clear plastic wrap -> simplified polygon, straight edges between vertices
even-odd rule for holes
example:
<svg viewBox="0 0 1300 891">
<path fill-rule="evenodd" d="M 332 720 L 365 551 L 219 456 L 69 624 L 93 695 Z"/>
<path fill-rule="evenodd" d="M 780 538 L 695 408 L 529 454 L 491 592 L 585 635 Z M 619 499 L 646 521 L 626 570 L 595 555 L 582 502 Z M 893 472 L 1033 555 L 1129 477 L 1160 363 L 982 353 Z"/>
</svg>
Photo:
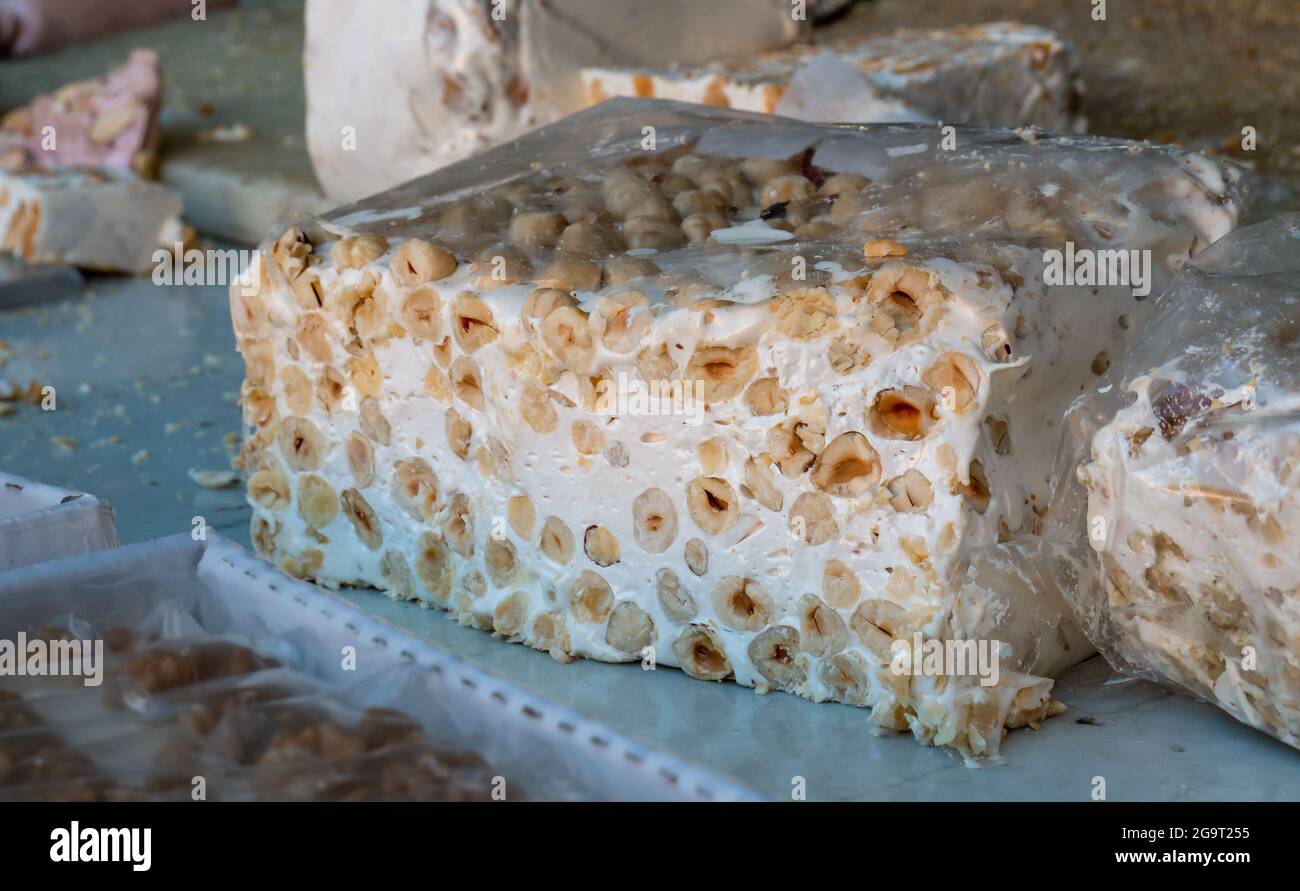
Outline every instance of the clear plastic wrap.
<svg viewBox="0 0 1300 891">
<path fill-rule="evenodd" d="M 196 795 L 213 800 L 491 800 L 494 772 L 477 753 L 436 744 L 416 720 L 399 711 L 370 705 L 376 687 L 409 679 L 410 667 L 345 688 L 334 688 L 258 652 L 244 635 L 211 635 L 175 603 L 161 603 L 152 613 L 129 626 L 89 622 L 74 613 L 59 615 L 45 625 L 23 631 L 28 647 L 62 641 L 106 641 L 101 685 L 87 688 L 78 677 L 6 678 L 0 684 L 3 706 L 13 716 L 0 734 L 7 770 L 0 784 L 0 800 L 187 800 Z M 526 788 L 504 789 L 518 799 L 528 797 Z"/>
<path fill-rule="evenodd" d="M 1088 655 L 1049 563 L 1024 563 L 1038 546 L 1060 416 L 1105 360 L 1138 336 L 1157 292 L 1191 255 L 1236 227 L 1241 205 L 1234 167 L 1174 148 L 1036 133 L 907 125 L 819 125 L 662 101 L 614 100 L 471 159 L 287 230 L 260 253 L 257 294 L 231 291 L 233 323 L 248 370 L 244 398 L 254 546 L 285 570 L 327 586 L 367 586 L 448 610 L 458 621 L 567 659 L 654 660 L 692 675 L 869 707 L 873 723 L 975 756 L 995 755 L 1003 732 L 1053 715 L 1050 675 Z M 894 666 L 899 647 L 924 641 L 998 648 L 1001 676 Z M 1050 253 L 1105 250 L 1146 259 L 1146 275 L 1115 281 L 1053 282 Z M 647 388 L 677 396 L 647 403 Z"/>
<path fill-rule="evenodd" d="M 1077 246 L 1153 248 L 1158 275 L 1232 230 L 1240 217 L 1244 194 L 1239 168 L 1178 148 L 1096 137 L 1045 134 L 1031 129 L 954 128 L 951 135 L 929 124 L 811 124 L 769 116 L 670 101 L 616 98 L 467 160 L 446 167 L 325 215 L 318 222 L 325 233 L 435 238 L 472 256 L 507 239 L 512 207 L 548 207 L 543 191 L 506 193 L 502 187 L 598 177 L 630 164 L 692 152 L 738 163 L 745 159 L 799 162 L 794 172 L 809 174 L 820 186 L 834 173 L 866 177 L 832 184 L 832 191 L 785 203 L 789 225 L 769 215 L 774 224 L 795 232 L 797 214 L 824 224 L 798 233 L 797 244 L 860 243 L 863 238 L 938 237 L 1036 239 L 1055 246 L 1071 238 Z M 571 207 L 592 200 L 584 189 L 574 194 Z M 759 216 L 740 203 L 737 221 Z M 692 188 L 719 188 L 716 181 L 687 184 Z"/>
<path fill-rule="evenodd" d="M 109 504 L 92 496 L 0 473 L 0 571 L 116 546 L 118 541 L 112 508 Z"/>
<path fill-rule="evenodd" d="M 1118 670 L 1176 687 L 1219 706 L 1241 721 L 1300 748 L 1300 426 L 1300 214 L 1290 214 L 1234 232 L 1192 260 L 1156 304 L 1157 315 L 1139 341 L 1072 407 L 1058 469 L 1062 485 L 1050 523 L 1053 539 L 1085 541 L 1078 584 L 1067 586 L 1070 600 L 1088 636 Z"/>
</svg>

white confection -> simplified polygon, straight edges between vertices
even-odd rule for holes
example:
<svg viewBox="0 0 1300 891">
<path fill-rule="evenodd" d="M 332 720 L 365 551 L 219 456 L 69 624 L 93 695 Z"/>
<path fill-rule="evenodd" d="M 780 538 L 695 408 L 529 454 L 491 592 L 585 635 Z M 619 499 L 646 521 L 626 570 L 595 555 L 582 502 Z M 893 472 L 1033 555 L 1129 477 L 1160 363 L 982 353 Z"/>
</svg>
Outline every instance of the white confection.
<svg viewBox="0 0 1300 891">
<path fill-rule="evenodd" d="M 1137 399 L 1112 414 L 1090 439 L 1090 459 L 1078 473 L 1087 490 L 1088 537 L 1099 558 L 1100 594 L 1080 598 L 1081 616 L 1098 644 L 1121 668 L 1180 687 L 1222 707 L 1238 719 L 1300 748 L 1300 437 L 1300 356 L 1295 345 L 1300 326 L 1300 266 L 1300 214 L 1238 231 L 1209 252 L 1221 266 L 1190 269 L 1161 300 L 1167 311 L 1152 332 L 1152 342 L 1125 359 L 1124 390 Z"/>
<path fill-rule="evenodd" d="M 1015 23 L 995 23 L 933 31 L 902 30 L 890 35 L 823 46 L 803 45 L 732 62 L 724 61 L 700 67 L 590 67 L 581 72 L 588 103 L 594 104 L 613 96 L 655 97 L 781 115 L 807 121 L 853 121 L 870 122 L 931 121 L 989 126 L 1034 126 L 1062 132 L 1082 132 L 1084 125 L 1079 110 L 1081 85 L 1071 45 L 1049 30 Z"/>
<path fill-rule="evenodd" d="M 1063 140 L 1029 144 L 1003 134 L 964 133 L 964 155 L 893 153 L 931 128 L 830 130 L 655 103 L 628 110 L 611 102 L 485 157 L 497 180 L 474 187 L 464 164 L 288 232 L 259 258 L 260 294 L 231 293 L 234 325 L 249 370 L 244 392 L 254 545 L 285 569 L 329 586 L 362 585 L 448 609 L 456 619 L 568 659 L 654 660 L 693 675 L 870 707 L 875 723 L 977 756 L 996 753 L 1003 730 L 1054 714 L 1047 674 L 1089 654 L 1057 593 L 1024 582 L 1031 574 L 976 557 L 1039 531 L 1060 418 L 1105 351 L 1121 349 L 1148 314 L 1127 286 L 1045 286 L 1043 249 L 1028 242 L 927 239 L 956 229 L 1096 240 L 1154 252 L 1158 286 L 1189 250 L 1232 229 L 1238 210 L 1223 168 L 1164 149 Z M 995 686 L 968 675 L 914 676 L 890 670 L 891 645 L 918 632 L 930 641 L 998 637 L 1005 643 Z M 682 143 L 655 152 L 597 158 L 553 172 L 528 165 L 537 143 L 561 153 L 619 125 L 637 132 L 647 119 L 667 135 L 689 121 Z M 847 138 L 878 168 L 870 183 L 829 166 Z M 678 387 L 676 412 L 662 415 L 632 401 L 641 385 Z M 760 161 L 761 148 L 779 143 L 803 160 Z M 765 246 L 748 233 L 766 227 L 794 239 Z M 1054 202 L 1033 201 L 1044 177 L 1056 184 Z M 692 154 L 732 138 L 744 151 Z M 1095 188 L 1120 190 L 1114 202 L 1099 201 Z"/>
<path fill-rule="evenodd" d="M 155 251 L 182 241 L 181 202 L 168 188 L 152 182 L 105 175 L 95 171 L 73 169 L 55 172 L 27 170 L 0 173 L 0 248 L 30 263 L 71 265 L 93 270 L 136 273 L 150 270 Z"/>
<path fill-rule="evenodd" d="M 1126 660 L 1219 704 L 1240 719 L 1300 748 L 1300 547 L 1294 537 L 1300 526 L 1300 399 L 1291 398 L 1290 419 L 1278 426 L 1245 428 L 1240 435 L 1224 441 L 1218 431 L 1168 442 L 1159 432 L 1162 422 L 1152 406 L 1148 379 L 1138 386 L 1138 400 L 1098 434 L 1084 479 L 1089 491 L 1089 517 L 1115 518 L 1107 539 L 1097 541 L 1113 627 L 1119 636 L 1118 649 Z M 1255 668 L 1242 665 L 1247 647 L 1255 652 Z M 1241 413 L 1239 404 L 1225 413 Z"/>
<path fill-rule="evenodd" d="M 349 0 L 307 0 L 304 58 L 308 146 L 318 178 L 327 194 L 340 201 L 363 197 L 466 157 L 584 107 L 579 71 L 583 65 L 701 63 L 720 57 L 741 57 L 791 44 L 801 31 L 786 0 L 656 0 L 652 3 L 613 3 L 606 0 L 483 3 L 478 0 L 388 0 L 378 3 Z"/>
</svg>

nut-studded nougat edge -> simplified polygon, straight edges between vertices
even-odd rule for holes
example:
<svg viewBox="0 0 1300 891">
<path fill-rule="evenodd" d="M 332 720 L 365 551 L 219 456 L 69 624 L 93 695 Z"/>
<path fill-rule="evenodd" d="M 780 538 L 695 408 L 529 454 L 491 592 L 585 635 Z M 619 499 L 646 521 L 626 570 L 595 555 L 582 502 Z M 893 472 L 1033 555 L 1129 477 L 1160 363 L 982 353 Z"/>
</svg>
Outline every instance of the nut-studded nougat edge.
<svg viewBox="0 0 1300 891">
<path fill-rule="evenodd" d="M 985 444 L 985 408 L 1020 375 L 1025 359 L 1009 358 L 985 332 L 1008 321 L 1012 290 L 991 265 L 888 258 L 833 275 L 826 285 L 794 288 L 752 305 L 714 301 L 673 309 L 648 281 L 656 305 L 624 318 L 629 301 L 595 296 L 548 305 L 530 283 L 472 292 L 468 267 L 424 285 L 398 284 L 416 273 L 408 258 L 428 250 L 354 239 L 332 244 L 329 262 L 311 267 L 305 242 L 281 242 L 270 252 L 288 270 L 305 261 L 295 283 L 234 301 L 250 372 L 244 402 L 256 434 L 249 452 L 256 543 L 286 569 L 330 585 L 365 583 L 451 610 L 456 619 L 567 657 L 631 660 L 653 646 L 656 660 L 694 675 L 871 707 L 875 723 L 977 755 L 995 754 L 1003 728 L 1035 723 L 1052 711 L 1049 680 L 1011 667 L 1037 641 L 1011 640 L 998 686 L 982 687 L 975 678 L 894 674 L 894 640 L 953 637 L 959 629 L 984 627 L 953 613 L 962 548 L 1035 526 L 1035 515 L 1015 505 L 1027 496 L 1025 476 Z M 660 373 L 696 387 L 709 403 L 698 428 L 649 416 L 620 417 L 614 430 L 598 386 Z M 1032 267 L 1029 252 L 1012 247 L 1002 259 Z M 994 592 L 967 593 L 990 610 Z"/>
</svg>

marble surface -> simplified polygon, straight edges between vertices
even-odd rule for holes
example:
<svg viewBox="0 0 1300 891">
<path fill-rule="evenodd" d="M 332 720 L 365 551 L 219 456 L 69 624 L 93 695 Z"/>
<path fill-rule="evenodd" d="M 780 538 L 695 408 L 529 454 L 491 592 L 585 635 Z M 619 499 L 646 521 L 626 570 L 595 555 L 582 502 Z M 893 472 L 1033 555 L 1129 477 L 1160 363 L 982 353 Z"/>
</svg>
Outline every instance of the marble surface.
<svg viewBox="0 0 1300 891">
<path fill-rule="evenodd" d="M 1105 779 L 1108 800 L 1300 800 L 1300 754 L 1207 705 L 1143 682 L 1110 683 L 1110 669 L 1097 657 L 1063 677 L 1058 691 L 1071 710 L 1039 729 L 1014 731 L 1004 743 L 1002 763 L 971 770 L 949 751 L 922 747 L 903 735 L 875 736 L 864 712 L 846 706 L 810 703 L 778 692 L 763 696 L 734 685 L 696 682 L 671 669 L 643 673 L 639 665 L 557 664 L 548 656 L 454 624 L 443 613 L 391 602 L 374 591 L 346 591 L 345 597 L 383 620 L 406 627 L 508 678 L 627 733 L 735 778 L 766 796 L 787 799 L 801 776 L 810 800 L 1090 800 L 1097 776 Z M 51 412 L 25 404 L 0 421 L 0 470 L 99 495 L 113 503 L 123 544 L 188 531 L 196 515 L 228 537 L 247 546 L 249 514 L 238 486 L 213 492 L 191 481 L 189 469 L 227 469 L 240 422 L 236 401 L 242 376 L 223 287 L 159 287 L 142 280 L 90 277 L 86 292 L 25 309 L 0 310 L 1 379 L 54 385 L 57 407 Z M 75 447 L 57 444 L 54 436 L 76 441 Z"/>
<path fill-rule="evenodd" d="M 240 418 L 237 402 L 244 366 L 235 350 L 225 287 L 159 287 L 144 279 L 89 276 L 84 290 L 17 309 L 0 309 L 0 380 L 26 386 L 32 380 L 55 389 L 52 411 L 22 402 L 0 420 L 0 469 L 20 476 L 97 495 L 114 505 L 121 542 L 137 542 L 188 530 L 195 515 L 229 537 L 247 544 L 249 515 L 240 486 L 219 490 L 204 489 L 189 478 L 189 470 L 228 470 L 237 446 Z"/>
</svg>

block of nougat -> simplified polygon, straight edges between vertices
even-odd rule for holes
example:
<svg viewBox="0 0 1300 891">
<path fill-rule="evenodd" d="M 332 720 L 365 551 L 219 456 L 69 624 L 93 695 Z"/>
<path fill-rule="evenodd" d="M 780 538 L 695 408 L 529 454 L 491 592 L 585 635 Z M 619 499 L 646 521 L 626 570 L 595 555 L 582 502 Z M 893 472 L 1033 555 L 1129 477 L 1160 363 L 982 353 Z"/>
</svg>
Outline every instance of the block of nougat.
<svg viewBox="0 0 1300 891">
<path fill-rule="evenodd" d="M 1079 409 L 1105 421 L 1090 437 L 1090 459 L 1078 472 L 1086 488 L 1089 538 L 1098 558 L 1096 586 L 1082 588 L 1076 600 L 1090 636 L 1118 667 L 1181 688 L 1220 706 L 1240 720 L 1300 748 L 1300 430 L 1300 213 L 1237 231 L 1194 260 L 1161 300 L 1161 314 L 1142 343 L 1125 355 L 1105 381 L 1109 391 L 1089 394 Z"/>
<path fill-rule="evenodd" d="M 156 51 L 146 49 L 133 50 L 127 62 L 100 77 L 72 83 L 51 94 L 40 96 L 24 107 L 8 112 L 0 122 L 0 165 L 11 169 L 29 166 L 44 168 L 91 167 L 133 172 L 142 176 L 151 176 L 156 168 L 162 88 Z"/>
<path fill-rule="evenodd" d="M 822 127 L 656 100 L 613 100 L 494 151 L 289 230 L 260 253 L 257 294 L 231 293 L 234 328 L 248 369 L 242 397 L 248 432 L 243 451 L 257 551 L 291 572 L 329 586 L 371 586 L 448 611 L 459 621 L 568 659 L 653 660 L 699 677 L 868 707 L 875 723 L 977 755 L 996 753 L 1004 728 L 1035 722 L 1054 711 L 1047 674 L 1089 653 L 1058 594 L 984 557 L 1037 531 L 1059 418 L 1103 353 L 1132 339 L 1148 311 L 1129 286 L 1045 285 L 1044 247 L 1067 239 L 1151 251 L 1155 278 L 1236 225 L 1235 175 L 1219 163 L 1166 148 L 1062 137 L 1028 142 L 1007 131 L 962 131 L 960 152 L 937 150 L 930 126 Z M 1002 640 L 993 672 L 909 673 L 893 662 L 898 644 Z"/>
<path fill-rule="evenodd" d="M 318 179 L 327 194 L 339 201 L 361 198 L 513 138 L 585 107 L 580 71 L 583 65 L 703 63 L 719 58 L 737 58 L 790 45 L 802 30 L 787 0 L 658 0 L 654 3 L 571 0 L 541 2 L 458 0 L 389 0 L 381 4 L 336 0 L 307 0 L 304 56 L 308 147 Z"/>
<path fill-rule="evenodd" d="M 654 97 L 715 105 L 815 121 L 925 121 L 992 126 L 1031 125 L 1055 131 L 1082 132 L 1085 124 L 1079 113 L 1081 87 L 1076 60 L 1069 43 L 1047 29 L 1015 23 L 996 23 L 929 31 L 903 30 L 884 36 L 818 45 L 804 44 L 734 61 L 719 61 L 699 67 L 588 67 L 581 72 L 588 103 L 596 104 L 612 96 Z"/>
<path fill-rule="evenodd" d="M 29 263 L 70 265 L 92 270 L 138 273 L 152 269 L 154 252 L 183 240 L 179 198 L 163 185 L 126 176 L 118 177 L 87 168 L 50 171 L 27 169 L 0 173 L 0 249 Z"/>
</svg>

